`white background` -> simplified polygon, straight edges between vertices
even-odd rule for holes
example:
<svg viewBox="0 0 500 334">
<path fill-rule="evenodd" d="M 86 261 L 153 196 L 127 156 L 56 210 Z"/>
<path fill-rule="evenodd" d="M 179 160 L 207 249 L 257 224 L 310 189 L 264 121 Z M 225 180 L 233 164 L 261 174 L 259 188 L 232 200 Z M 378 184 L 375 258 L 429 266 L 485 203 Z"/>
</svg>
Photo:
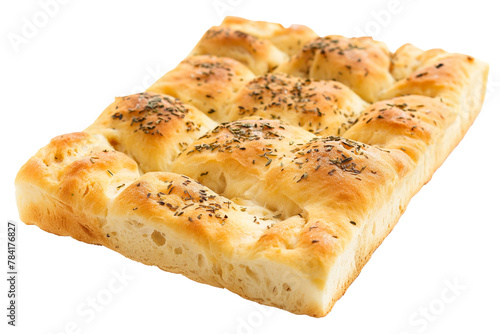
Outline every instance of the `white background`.
<svg viewBox="0 0 500 334">
<path fill-rule="evenodd" d="M 169 1 L 65 0 L 44 23 L 41 3 L 34 0 L 3 1 L 0 7 L 1 33 L 0 37 L 1 151 L 1 243 L 0 326 L 12 333 L 298 333 L 312 332 L 408 334 L 421 333 L 500 333 L 500 266 L 499 171 L 500 77 L 499 18 L 492 1 L 381 0 L 377 1 L 264 1 L 247 0 Z M 6 326 L 6 224 L 8 219 L 19 222 L 13 184 L 16 173 L 23 163 L 54 136 L 84 129 L 116 97 L 142 90 L 182 60 L 208 28 L 219 23 L 224 14 L 278 22 L 286 26 L 295 23 L 307 24 L 320 35 L 339 34 L 349 36 L 367 34 L 386 42 L 392 51 L 408 41 L 424 49 L 440 47 L 448 51 L 465 53 L 489 62 L 491 66 L 488 93 L 482 112 L 461 143 L 427 185 L 414 197 L 403 217 L 329 315 L 320 319 L 295 315 L 245 300 L 230 292 L 193 282 L 186 278 L 133 262 L 107 249 L 48 234 L 35 227 L 19 223 L 18 232 L 18 328 Z M 15 48 L 7 36 L 21 35 L 27 20 L 41 26 Z M 89 301 L 97 297 L 106 304 L 97 311 L 90 311 Z M 125 271 L 124 283 L 115 282 L 114 276 Z M 449 284 L 459 284 L 455 292 L 448 289 Z M 116 288 L 110 293 L 109 283 Z"/>
</svg>

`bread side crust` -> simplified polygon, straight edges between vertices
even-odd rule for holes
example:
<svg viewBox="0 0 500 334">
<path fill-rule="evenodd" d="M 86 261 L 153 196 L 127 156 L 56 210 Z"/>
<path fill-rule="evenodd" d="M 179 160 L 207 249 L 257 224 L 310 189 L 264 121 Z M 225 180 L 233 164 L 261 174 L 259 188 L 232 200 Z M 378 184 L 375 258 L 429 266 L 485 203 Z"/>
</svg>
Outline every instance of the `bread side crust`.
<svg viewBox="0 0 500 334">
<path fill-rule="evenodd" d="M 70 236 L 75 239 L 86 243 L 98 245 L 106 244 L 106 240 L 102 234 L 93 232 L 94 226 L 102 226 L 105 221 L 105 217 L 100 217 L 84 212 L 78 210 L 52 196 L 39 187 L 29 184 L 16 184 L 16 197 L 20 218 L 23 222 L 29 225 L 36 225 L 44 231 L 61 236 Z"/>
</svg>

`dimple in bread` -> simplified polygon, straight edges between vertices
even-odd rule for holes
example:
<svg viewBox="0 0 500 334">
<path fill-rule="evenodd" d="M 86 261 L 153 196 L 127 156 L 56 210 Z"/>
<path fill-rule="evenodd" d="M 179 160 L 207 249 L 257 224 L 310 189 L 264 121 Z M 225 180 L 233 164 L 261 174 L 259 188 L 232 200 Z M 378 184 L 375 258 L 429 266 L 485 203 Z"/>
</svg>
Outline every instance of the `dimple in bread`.
<svg viewBox="0 0 500 334">
<path fill-rule="evenodd" d="M 85 131 L 56 137 L 21 168 L 16 179 L 16 194 L 21 220 L 47 231 L 89 243 L 103 245 L 130 258 L 208 284 L 229 289 L 247 299 L 293 312 L 318 317 L 326 315 L 352 282 L 378 246 L 390 232 L 412 198 L 457 145 L 481 109 L 489 66 L 473 57 L 436 50 L 423 51 L 407 43 L 392 54 L 385 45 L 370 38 L 318 37 L 310 28 L 295 25 L 286 29 L 279 24 L 228 17 L 218 26 L 210 29 L 183 62 L 152 85 L 146 92 L 118 98 Z"/>
</svg>

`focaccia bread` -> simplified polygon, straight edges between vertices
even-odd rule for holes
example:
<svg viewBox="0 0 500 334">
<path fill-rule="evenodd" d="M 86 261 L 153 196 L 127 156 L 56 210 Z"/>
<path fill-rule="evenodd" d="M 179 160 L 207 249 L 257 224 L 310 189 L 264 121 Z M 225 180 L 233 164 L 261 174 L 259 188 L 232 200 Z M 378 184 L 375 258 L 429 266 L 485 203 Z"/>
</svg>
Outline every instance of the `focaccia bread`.
<svg viewBox="0 0 500 334">
<path fill-rule="evenodd" d="M 250 300 L 318 318 L 328 313 L 399 219 L 411 199 L 429 179 L 463 137 L 482 107 L 489 65 L 469 56 L 437 50 L 422 51 L 408 43 L 392 54 L 386 45 L 368 37 L 350 38 L 335 35 L 320 37 L 307 27 L 295 25 L 287 29 L 278 24 L 227 17 L 220 26 L 211 28 L 182 63 L 157 81 L 146 92 L 117 98 L 86 131 L 57 136 L 22 167 L 15 182 L 20 218 L 27 224 L 35 224 L 45 231 L 110 248 L 130 258 L 214 286 L 226 288 Z"/>
</svg>

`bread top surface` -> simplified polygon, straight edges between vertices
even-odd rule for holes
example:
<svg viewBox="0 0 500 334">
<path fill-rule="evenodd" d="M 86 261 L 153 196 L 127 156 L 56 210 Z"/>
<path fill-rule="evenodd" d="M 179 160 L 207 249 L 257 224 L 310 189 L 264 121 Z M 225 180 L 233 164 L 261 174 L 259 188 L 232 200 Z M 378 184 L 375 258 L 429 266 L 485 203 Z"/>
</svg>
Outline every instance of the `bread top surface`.
<svg viewBox="0 0 500 334">
<path fill-rule="evenodd" d="M 280 50 L 268 40 L 264 39 L 260 39 L 247 33 L 222 26 L 210 28 L 191 52 L 190 56 L 203 55 L 213 55 L 233 58 L 247 66 L 255 75 L 261 75 L 266 73 L 275 68 L 280 64 L 288 59 L 288 55 Z"/>
<path fill-rule="evenodd" d="M 368 216 L 415 167 L 425 154 L 426 148 L 436 143 L 449 124 L 457 118 L 457 108 L 464 99 L 464 88 L 475 73 L 487 71 L 487 65 L 473 58 L 437 50 L 424 51 L 407 44 L 392 54 L 385 45 L 368 37 L 352 38 L 337 36 L 318 37 L 312 30 L 302 26 L 283 27 L 277 24 L 228 18 L 220 26 L 211 28 L 201 39 L 186 60 L 143 93 L 117 98 L 85 132 L 60 136 L 36 154 L 20 171 L 16 181 L 17 185 L 34 184 L 59 200 L 94 215 L 121 217 L 122 221 L 141 220 L 167 226 L 216 254 L 266 259 L 283 263 L 295 268 L 319 285 L 324 285 L 328 271 L 337 258 L 357 236 Z"/>
<path fill-rule="evenodd" d="M 289 61 L 281 65 L 274 71 L 314 79 L 339 81 L 349 87 L 362 98 L 369 102 L 375 101 L 380 93 L 394 83 L 394 79 L 389 72 L 391 55 L 385 43 L 374 41 L 371 37 L 351 38 L 335 35 L 317 38 L 309 42 L 297 53 L 291 57 Z"/>
<path fill-rule="evenodd" d="M 227 121 L 226 111 L 234 94 L 238 91 L 249 81 L 255 78 L 253 72 L 240 62 L 226 57 L 219 57 L 208 55 L 202 55 L 187 58 L 183 61 L 173 70 L 167 73 L 155 83 L 146 91 L 169 95 L 177 98 L 197 108 L 216 121 Z"/>
<path fill-rule="evenodd" d="M 128 156 L 115 150 L 102 135 L 92 135 L 86 132 L 77 132 L 56 137 L 46 146 L 38 151 L 20 170 L 16 179 L 16 184 L 29 183 L 55 195 L 65 203 L 73 207 L 87 211 L 91 214 L 104 217 L 110 201 L 115 197 L 119 190 L 139 176 L 137 163 Z"/>
<path fill-rule="evenodd" d="M 276 73 L 278 74 L 268 74 L 258 77 L 247 83 L 232 100 L 232 104 L 227 113 L 228 121 L 232 121 L 252 116 L 257 116 L 267 119 L 279 119 L 290 125 L 301 127 L 317 135 L 341 135 L 356 120 L 360 113 L 368 104 L 343 84 L 331 81 L 307 79 Z"/>
<path fill-rule="evenodd" d="M 230 28 L 234 30 L 241 31 L 259 38 L 268 40 L 283 52 L 290 56 L 297 52 L 308 42 L 318 36 L 313 30 L 303 25 L 294 24 L 287 28 L 285 28 L 280 24 L 262 21 L 256 21 L 248 20 L 243 18 L 228 16 L 222 21 L 221 26 Z"/>
<path fill-rule="evenodd" d="M 202 112 L 191 106 L 183 103 L 179 100 L 167 95 L 146 92 L 118 98 L 103 112 L 93 125 L 86 130 L 91 133 L 99 133 L 105 136 L 113 147 L 124 152 L 135 159 L 143 172 L 168 170 L 174 159 L 187 145 L 217 124 Z"/>
</svg>

